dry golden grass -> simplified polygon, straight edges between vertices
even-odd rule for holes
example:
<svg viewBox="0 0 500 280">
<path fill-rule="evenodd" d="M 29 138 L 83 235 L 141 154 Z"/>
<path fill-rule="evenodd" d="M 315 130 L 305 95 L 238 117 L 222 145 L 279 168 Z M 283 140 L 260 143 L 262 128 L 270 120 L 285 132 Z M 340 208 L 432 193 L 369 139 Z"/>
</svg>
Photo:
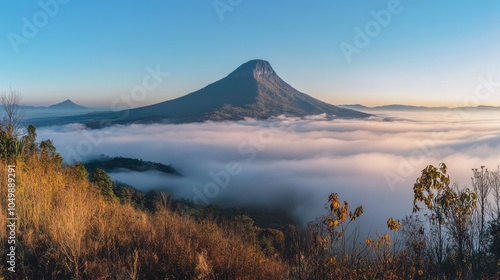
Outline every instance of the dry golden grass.
<svg viewBox="0 0 500 280">
<path fill-rule="evenodd" d="M 17 230 L 19 266 L 14 278 L 26 279 L 279 279 L 286 275 L 285 265 L 279 260 L 266 257 L 256 244 L 246 240 L 229 225 L 222 227 L 213 221 L 207 220 L 196 221 L 193 217 L 181 215 L 164 209 L 151 213 L 135 209 L 131 204 L 122 204 L 104 199 L 86 178 L 81 178 L 73 167 L 61 167 L 59 159 L 48 156 L 33 155 L 18 161 L 16 171 L 18 180 L 16 194 L 17 210 L 20 226 Z M 6 165 L 2 162 L 0 166 L 0 181 L 4 186 L 6 182 Z M 5 205 L 6 191 L 2 187 L 1 206 Z M 0 242 L 5 243 L 5 231 L 3 227 Z M 5 209 L 1 208 L 0 218 L 5 219 Z M 1 275 L 14 276 L 3 271 Z"/>
</svg>

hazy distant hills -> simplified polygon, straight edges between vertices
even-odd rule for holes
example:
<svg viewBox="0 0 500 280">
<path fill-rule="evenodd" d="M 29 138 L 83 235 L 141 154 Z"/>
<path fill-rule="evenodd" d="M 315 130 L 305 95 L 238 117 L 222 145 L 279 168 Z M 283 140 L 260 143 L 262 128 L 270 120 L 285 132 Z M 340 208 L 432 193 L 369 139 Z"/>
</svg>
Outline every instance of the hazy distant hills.
<svg viewBox="0 0 500 280">
<path fill-rule="evenodd" d="M 199 90 L 178 98 L 152 105 L 121 112 L 96 113 L 79 116 L 59 119 L 61 123 L 75 122 L 86 123 L 95 123 L 104 120 L 114 123 L 143 123 L 160 122 L 177 123 L 210 121 L 240 120 L 247 117 L 259 119 L 265 119 L 276 116 L 283 115 L 298 117 L 310 115 L 325 114 L 333 118 L 366 118 L 372 115 L 350 109 L 342 108 L 323 102 L 295 89 L 279 77 L 268 62 L 263 60 L 252 60 L 245 63 L 224 78 L 209 85 Z"/>
<path fill-rule="evenodd" d="M 369 107 L 359 104 L 348 104 L 344 105 L 338 105 L 338 107 L 356 110 L 363 111 L 439 111 L 455 109 L 460 109 L 467 110 L 471 109 L 478 110 L 488 110 L 499 111 L 500 107 L 490 106 L 480 106 L 474 107 L 470 106 L 458 107 L 451 108 L 442 106 L 443 107 L 432 107 L 420 106 L 404 105 L 396 104 L 379 106 L 373 107 Z"/>
<path fill-rule="evenodd" d="M 21 107 L 25 110 L 67 110 L 88 111 L 95 111 L 96 109 L 91 108 L 82 106 L 75 103 L 69 99 L 59 103 L 48 106 L 34 106 L 22 105 Z"/>
<path fill-rule="evenodd" d="M 102 109 L 90 108 L 79 105 L 68 99 L 64 101 L 53 105 L 47 106 L 20 106 L 23 111 L 24 119 L 26 123 L 33 124 L 37 125 L 46 123 L 52 125 L 58 123 L 53 121 L 57 118 L 73 116 L 85 114 L 89 113 L 94 112 L 102 111 Z"/>
</svg>

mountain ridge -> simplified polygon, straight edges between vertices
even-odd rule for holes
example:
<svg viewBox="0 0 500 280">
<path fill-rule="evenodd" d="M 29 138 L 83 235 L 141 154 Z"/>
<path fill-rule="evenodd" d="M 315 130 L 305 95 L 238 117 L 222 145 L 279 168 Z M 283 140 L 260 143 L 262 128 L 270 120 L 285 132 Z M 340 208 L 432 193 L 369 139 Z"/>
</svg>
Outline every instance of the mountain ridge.
<svg viewBox="0 0 500 280">
<path fill-rule="evenodd" d="M 265 119 L 276 116 L 285 115 L 298 117 L 325 113 L 331 117 L 352 118 L 365 118 L 372 115 L 348 109 L 340 108 L 316 99 L 295 89 L 278 76 L 268 61 L 258 59 L 248 61 L 237 68 L 225 77 L 198 90 L 178 98 L 139 108 L 129 110 L 123 122 L 132 122 L 150 119 L 151 120 L 164 118 L 173 122 L 185 122 L 240 120 L 247 117 L 259 119 Z"/>
<path fill-rule="evenodd" d="M 146 106 L 117 112 L 93 113 L 57 120 L 61 123 L 77 122 L 85 123 L 91 127 L 97 127 L 112 124 L 143 123 L 182 123 L 212 121 L 235 121 L 247 118 L 266 119 L 283 115 L 294 117 L 304 117 L 310 115 L 326 114 L 330 118 L 367 118 L 373 116 L 372 114 L 341 108 L 314 98 L 297 90 L 280 78 L 267 60 L 255 59 L 242 64 L 226 76 L 198 90 L 177 98 Z"/>
<path fill-rule="evenodd" d="M 496 106 L 481 105 L 475 106 L 464 106 L 452 107 L 440 106 L 436 107 L 422 106 L 410 105 L 396 104 L 392 104 L 370 107 L 359 104 L 343 104 L 341 105 L 336 105 L 339 107 L 351 109 L 356 110 L 379 111 L 384 111 L 382 110 L 391 111 L 432 111 L 453 110 L 462 109 L 466 110 L 470 109 L 487 110 L 499 110 L 500 107 Z"/>
</svg>

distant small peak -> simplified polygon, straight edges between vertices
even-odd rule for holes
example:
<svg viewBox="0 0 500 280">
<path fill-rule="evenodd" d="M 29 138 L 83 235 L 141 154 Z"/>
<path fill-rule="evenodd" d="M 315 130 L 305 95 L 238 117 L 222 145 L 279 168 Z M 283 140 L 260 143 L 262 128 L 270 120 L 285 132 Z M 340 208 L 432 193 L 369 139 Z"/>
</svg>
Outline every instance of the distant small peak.
<svg viewBox="0 0 500 280">
<path fill-rule="evenodd" d="M 268 77 L 275 76 L 276 74 L 269 62 L 264 60 L 258 59 L 254 59 L 256 60 L 251 60 L 245 63 L 240 66 L 230 74 L 229 73 L 228 77 L 254 76 L 256 78 L 259 76 Z"/>
<path fill-rule="evenodd" d="M 71 100 L 70 99 L 66 99 L 65 101 L 49 106 L 49 108 L 86 108 L 75 103 Z"/>
</svg>

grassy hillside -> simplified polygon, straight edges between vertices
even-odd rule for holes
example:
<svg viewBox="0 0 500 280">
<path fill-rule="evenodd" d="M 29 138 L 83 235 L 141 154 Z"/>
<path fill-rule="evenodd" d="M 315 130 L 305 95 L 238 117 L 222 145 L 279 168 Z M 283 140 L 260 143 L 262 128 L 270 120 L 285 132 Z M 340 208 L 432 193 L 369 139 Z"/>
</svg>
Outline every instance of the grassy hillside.
<svg viewBox="0 0 500 280">
<path fill-rule="evenodd" d="M 32 153 L 12 159 L 16 166 L 16 212 L 19 223 L 16 230 L 18 262 L 15 273 L 8 272 L 4 261 L 0 265 L 0 275 L 10 278 L 25 279 L 189 279 L 202 278 L 223 279 L 277 279 L 286 273 L 285 266 L 278 257 L 265 254 L 256 241 L 258 230 L 248 217 L 240 216 L 220 224 L 208 218 L 200 220 L 171 210 L 165 205 L 158 204 L 155 211 L 140 210 L 131 203 L 120 203 L 117 198 L 104 196 L 98 186 L 88 181 L 88 172 L 81 165 L 63 166 L 60 155 L 38 145 Z M 6 189 L 2 187 L 0 219 L 6 220 Z M 0 164 L 1 185 L 7 185 L 7 164 L 4 160 Z M 6 230 L 2 227 L 0 242 L 6 244 Z M 1 255 L 6 256 L 6 247 L 2 246 Z"/>
</svg>

